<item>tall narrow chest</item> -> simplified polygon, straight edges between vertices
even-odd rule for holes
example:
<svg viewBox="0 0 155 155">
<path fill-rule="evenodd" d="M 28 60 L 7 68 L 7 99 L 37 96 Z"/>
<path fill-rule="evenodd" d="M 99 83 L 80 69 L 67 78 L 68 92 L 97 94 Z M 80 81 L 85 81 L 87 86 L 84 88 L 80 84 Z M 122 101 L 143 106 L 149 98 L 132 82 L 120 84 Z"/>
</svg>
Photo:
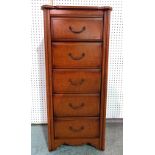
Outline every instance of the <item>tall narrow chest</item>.
<svg viewBox="0 0 155 155">
<path fill-rule="evenodd" d="M 44 5 L 42 7 L 44 15 L 44 28 L 45 50 L 46 74 L 47 109 L 48 117 L 48 145 L 49 151 L 56 149 L 60 144 L 76 145 L 89 144 L 99 149 L 104 150 L 105 146 L 105 136 L 106 114 L 107 83 L 108 71 L 108 57 L 109 39 L 110 17 L 111 7 L 99 7 L 55 6 Z"/>
</svg>

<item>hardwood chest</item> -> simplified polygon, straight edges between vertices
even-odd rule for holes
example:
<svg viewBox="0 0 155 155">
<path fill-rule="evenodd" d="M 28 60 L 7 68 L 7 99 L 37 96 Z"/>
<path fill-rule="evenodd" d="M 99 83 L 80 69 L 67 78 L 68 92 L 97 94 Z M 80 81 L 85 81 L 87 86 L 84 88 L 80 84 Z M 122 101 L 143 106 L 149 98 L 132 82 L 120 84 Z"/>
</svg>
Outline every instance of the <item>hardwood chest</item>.
<svg viewBox="0 0 155 155">
<path fill-rule="evenodd" d="M 106 114 L 107 83 L 108 71 L 108 57 L 109 39 L 110 17 L 111 7 L 100 7 L 54 6 L 44 5 L 42 7 L 44 15 L 44 28 L 45 50 L 46 72 L 46 81 L 48 124 L 48 145 L 49 151 L 56 149 L 60 144 L 76 145 L 89 144 L 99 149 L 104 150 L 105 146 L 105 136 Z"/>
</svg>

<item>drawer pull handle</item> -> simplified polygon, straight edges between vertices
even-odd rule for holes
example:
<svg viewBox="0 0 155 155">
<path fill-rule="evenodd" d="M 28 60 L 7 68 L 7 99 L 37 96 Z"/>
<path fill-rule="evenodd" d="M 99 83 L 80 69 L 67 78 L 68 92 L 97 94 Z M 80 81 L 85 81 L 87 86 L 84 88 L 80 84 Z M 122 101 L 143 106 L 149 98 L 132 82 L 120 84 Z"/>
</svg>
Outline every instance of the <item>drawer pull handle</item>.
<svg viewBox="0 0 155 155">
<path fill-rule="evenodd" d="M 84 25 L 80 31 L 77 31 L 73 30 L 71 26 L 69 26 L 69 30 L 74 33 L 83 33 L 81 32 L 85 31 L 86 27 Z"/>
<path fill-rule="evenodd" d="M 76 129 L 71 126 L 70 125 L 69 129 L 74 132 L 79 132 L 83 130 L 84 130 L 84 126 L 79 127 L 81 128 Z"/>
<path fill-rule="evenodd" d="M 79 60 L 83 58 L 85 55 L 85 53 L 82 53 L 81 56 L 77 57 L 73 56 L 72 53 L 67 54 L 71 57 L 71 59 L 75 60 Z"/>
<path fill-rule="evenodd" d="M 83 79 L 82 79 L 79 81 L 74 81 L 71 79 L 69 79 L 69 83 L 70 81 L 71 85 L 75 86 L 80 85 L 82 85 L 85 80 Z"/>
<path fill-rule="evenodd" d="M 69 105 L 72 109 L 76 109 L 75 110 L 83 107 L 84 105 L 83 101 L 80 105 L 76 106 L 75 106 L 71 103 L 69 103 Z"/>
</svg>

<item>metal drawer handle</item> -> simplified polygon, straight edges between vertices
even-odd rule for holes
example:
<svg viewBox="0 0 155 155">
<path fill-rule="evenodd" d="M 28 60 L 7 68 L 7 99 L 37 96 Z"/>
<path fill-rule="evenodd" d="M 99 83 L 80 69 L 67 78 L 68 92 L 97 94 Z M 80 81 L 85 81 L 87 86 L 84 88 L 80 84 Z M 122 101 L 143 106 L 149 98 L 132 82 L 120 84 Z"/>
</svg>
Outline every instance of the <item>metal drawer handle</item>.
<svg viewBox="0 0 155 155">
<path fill-rule="evenodd" d="M 77 57 L 73 56 L 72 53 L 67 54 L 71 57 L 71 59 L 75 60 L 79 60 L 83 58 L 85 55 L 85 53 L 82 53 L 81 56 Z"/>
<path fill-rule="evenodd" d="M 86 27 L 84 25 L 80 31 L 77 31 L 73 30 L 71 26 L 69 26 L 69 30 L 74 33 L 83 33 L 81 32 L 85 31 Z"/>
<path fill-rule="evenodd" d="M 79 81 L 74 81 L 71 79 L 69 79 L 69 83 L 70 81 L 71 85 L 75 86 L 80 85 L 82 85 L 85 80 L 83 79 L 82 79 Z"/>
<path fill-rule="evenodd" d="M 79 132 L 83 130 L 84 130 L 84 126 L 79 127 L 81 128 L 76 129 L 71 126 L 70 125 L 69 129 L 74 132 Z"/>
<path fill-rule="evenodd" d="M 69 103 L 69 105 L 72 109 L 76 109 L 75 110 L 83 107 L 84 105 L 83 101 L 80 105 L 76 106 L 75 106 L 71 103 Z"/>
</svg>

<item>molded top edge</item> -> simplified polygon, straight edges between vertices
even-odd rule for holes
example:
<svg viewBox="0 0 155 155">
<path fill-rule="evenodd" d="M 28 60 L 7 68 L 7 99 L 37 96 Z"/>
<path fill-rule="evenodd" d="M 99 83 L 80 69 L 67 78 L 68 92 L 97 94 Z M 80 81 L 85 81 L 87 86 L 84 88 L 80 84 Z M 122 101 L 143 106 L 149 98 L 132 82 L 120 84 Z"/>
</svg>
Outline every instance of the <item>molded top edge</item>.
<svg viewBox="0 0 155 155">
<path fill-rule="evenodd" d="M 112 11 L 112 7 L 108 6 L 56 6 L 48 5 L 45 5 L 41 6 L 42 11 L 44 9 L 65 9 L 76 10 L 80 9 L 81 10 L 108 10 Z"/>
</svg>

